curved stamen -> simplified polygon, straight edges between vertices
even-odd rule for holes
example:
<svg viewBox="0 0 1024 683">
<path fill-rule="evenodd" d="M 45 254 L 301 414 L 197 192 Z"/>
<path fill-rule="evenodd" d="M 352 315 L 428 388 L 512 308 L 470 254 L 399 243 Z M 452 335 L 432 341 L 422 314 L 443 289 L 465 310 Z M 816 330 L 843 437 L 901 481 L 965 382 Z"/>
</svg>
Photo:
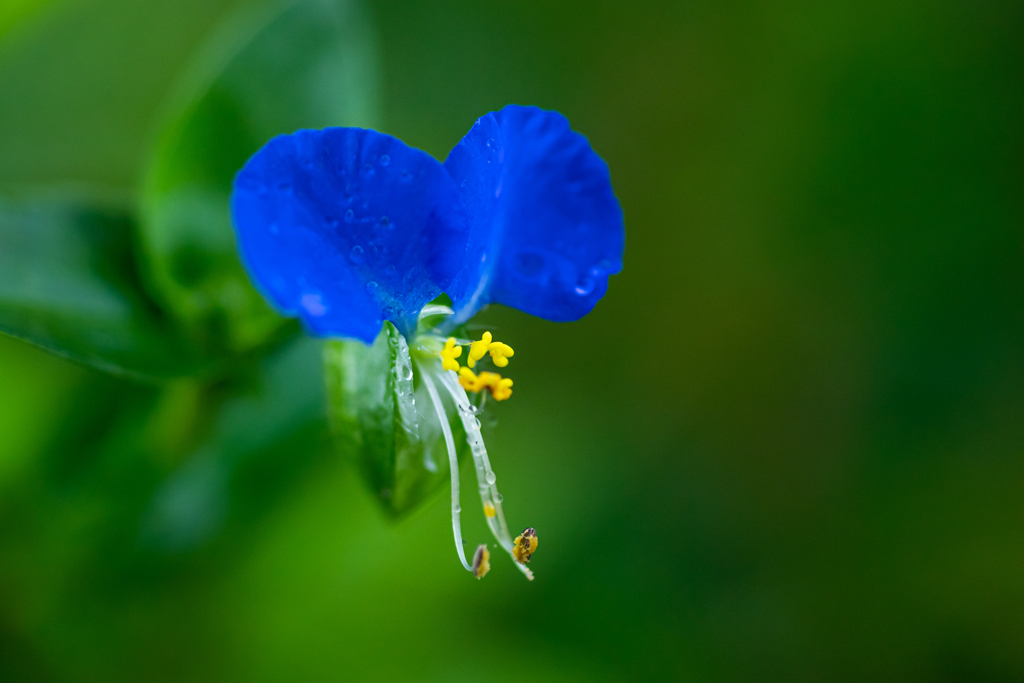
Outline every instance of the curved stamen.
<svg viewBox="0 0 1024 683">
<path fill-rule="evenodd" d="M 424 371 L 421 375 L 437 414 L 447 447 L 450 465 L 452 508 L 452 520 L 454 540 L 459 558 L 464 567 L 468 571 L 473 572 L 473 566 L 467 561 L 464 550 L 461 530 L 460 517 L 461 507 L 459 501 L 459 465 L 453 437 L 450 425 L 439 395 L 431 378 L 428 371 Z"/>
<path fill-rule="evenodd" d="M 471 448 L 478 480 L 479 490 L 484 507 L 487 524 L 495 538 L 515 561 L 514 546 L 502 508 L 502 498 L 496 487 L 496 477 L 491 467 L 486 449 L 480 431 L 479 421 L 473 416 L 474 410 L 470 404 L 468 396 L 453 371 L 444 371 L 440 377 L 442 383 L 451 395 L 457 406 L 459 414 L 467 435 L 467 440 Z M 533 580 L 533 572 L 516 560 L 516 565 L 529 580 Z M 494 516 L 489 514 L 488 503 L 494 509 Z"/>
</svg>

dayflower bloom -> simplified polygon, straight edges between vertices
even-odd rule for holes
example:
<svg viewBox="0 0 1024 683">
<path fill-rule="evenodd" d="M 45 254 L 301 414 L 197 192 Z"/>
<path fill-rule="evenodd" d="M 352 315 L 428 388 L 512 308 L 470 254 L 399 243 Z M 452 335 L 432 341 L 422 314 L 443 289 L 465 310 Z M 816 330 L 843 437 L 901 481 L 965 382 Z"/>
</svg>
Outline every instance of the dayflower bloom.
<svg viewBox="0 0 1024 683">
<path fill-rule="evenodd" d="M 453 525 L 457 551 L 464 567 L 481 578 L 489 566 L 489 552 L 478 550 L 471 565 L 465 557 L 459 520 L 458 467 L 453 437 L 441 394 L 448 394 L 462 421 L 474 460 L 486 520 L 499 543 L 531 579 L 525 563 L 538 544 L 532 528 L 513 541 L 508 529 L 492 471 L 467 390 L 502 401 L 512 394 L 512 379 L 475 367 L 482 362 L 504 369 L 515 351 L 486 332 L 479 341 L 449 336 L 489 303 L 500 303 L 552 321 L 574 321 L 589 313 L 606 291 L 609 276 L 621 271 L 625 237 L 622 211 L 613 193 L 607 165 L 559 113 L 512 105 L 481 117 L 443 163 L 387 134 L 356 128 L 302 130 L 273 138 L 247 162 L 235 179 L 231 208 L 241 256 L 255 285 L 281 314 L 299 317 L 313 336 L 354 338 L 371 345 L 387 320 L 405 337 L 418 384 L 426 388 L 445 436 L 451 468 Z M 452 306 L 427 305 L 444 292 Z M 421 321 L 440 317 L 444 322 L 429 327 Z M 466 345 L 466 368 L 458 362 Z"/>
</svg>

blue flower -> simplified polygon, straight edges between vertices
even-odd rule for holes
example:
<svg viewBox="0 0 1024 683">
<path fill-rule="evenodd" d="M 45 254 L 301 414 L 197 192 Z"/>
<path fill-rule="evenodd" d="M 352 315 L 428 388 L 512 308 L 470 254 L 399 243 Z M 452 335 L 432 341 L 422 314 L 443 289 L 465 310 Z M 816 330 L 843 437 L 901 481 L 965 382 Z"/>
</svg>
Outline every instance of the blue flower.
<svg viewBox="0 0 1024 683">
<path fill-rule="evenodd" d="M 272 139 L 247 162 L 236 178 L 230 206 L 242 258 L 256 286 L 281 314 L 300 317 L 310 334 L 326 337 L 354 337 L 371 344 L 387 319 L 409 338 L 422 307 L 445 291 L 454 303 L 453 323 L 464 322 L 489 303 L 500 303 L 552 321 L 573 321 L 587 314 L 606 291 L 609 275 L 621 271 L 624 242 L 623 214 L 613 192 L 607 165 L 559 113 L 511 105 L 480 118 L 443 163 L 389 135 L 356 128 L 307 129 Z"/>
<path fill-rule="evenodd" d="M 529 579 L 534 575 L 526 566 L 538 545 L 537 531 L 529 527 L 513 539 L 476 417 L 489 398 L 499 402 L 511 397 L 513 382 L 493 370 L 506 368 L 515 350 L 484 332 L 479 340 L 448 338 L 437 328 L 418 329 L 420 317 L 448 316 L 443 328 L 453 331 L 489 303 L 501 303 L 552 321 L 573 321 L 589 313 L 607 290 L 608 278 L 621 270 L 625 236 L 622 211 L 613 193 L 607 165 L 560 114 L 531 107 L 509 106 L 480 118 L 443 164 L 390 136 L 357 128 L 305 130 L 271 139 L 237 174 L 230 204 L 241 256 L 256 286 L 281 314 L 300 317 L 308 331 L 316 336 L 356 338 L 368 344 L 385 334 L 396 351 L 392 361 L 395 409 L 412 442 L 423 442 L 418 416 L 436 418 L 449 455 L 454 543 L 463 567 L 480 579 L 490 570 L 488 546 L 480 545 L 469 563 L 461 537 L 458 454 L 447 404 L 452 405 L 473 458 L 484 515 L 495 539 Z M 443 292 L 448 294 L 454 307 L 425 306 Z M 402 335 L 381 326 L 390 320 Z"/>
</svg>

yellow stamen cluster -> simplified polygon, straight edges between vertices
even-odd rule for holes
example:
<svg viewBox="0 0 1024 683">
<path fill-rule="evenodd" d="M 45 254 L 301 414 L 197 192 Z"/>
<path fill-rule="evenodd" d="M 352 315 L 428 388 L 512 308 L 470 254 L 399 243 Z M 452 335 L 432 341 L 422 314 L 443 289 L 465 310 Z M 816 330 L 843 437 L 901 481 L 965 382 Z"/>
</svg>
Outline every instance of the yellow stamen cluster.
<svg viewBox="0 0 1024 683">
<path fill-rule="evenodd" d="M 532 554 L 536 551 L 538 544 L 538 540 L 536 532 L 533 528 L 528 528 L 514 540 L 513 556 L 516 561 L 521 564 L 525 564 L 529 561 Z"/>
<path fill-rule="evenodd" d="M 460 368 L 459 363 L 455 359 L 461 356 L 463 350 L 461 346 L 456 345 L 456 339 L 453 337 L 449 337 L 440 353 L 442 360 L 442 364 L 444 369 L 458 372 Z"/>
<path fill-rule="evenodd" d="M 490 571 L 490 553 L 485 544 L 479 545 L 474 554 L 472 564 L 472 572 L 476 578 L 481 579 Z"/>
<path fill-rule="evenodd" d="M 459 370 L 459 382 L 467 391 L 478 392 L 487 389 L 495 400 L 500 401 L 508 399 L 512 393 L 513 380 L 509 378 L 503 378 L 499 373 L 482 372 L 478 375 L 468 368 L 464 367 Z"/>
<path fill-rule="evenodd" d="M 499 367 L 506 367 L 514 353 L 512 347 L 501 342 L 494 341 L 491 332 L 484 332 L 480 340 L 471 342 L 467 359 L 467 367 L 461 367 L 456 359 L 460 358 L 463 350 L 454 337 L 449 337 L 439 354 L 442 359 L 443 369 L 458 372 L 460 384 L 468 391 L 477 392 L 487 389 L 494 399 L 499 401 L 508 399 L 512 393 L 513 380 L 492 372 L 482 372 L 478 375 L 470 369 L 475 367 L 476 363 L 489 353 L 495 365 Z"/>
<path fill-rule="evenodd" d="M 483 358 L 488 352 L 491 354 L 494 364 L 498 367 L 504 367 L 508 365 L 508 357 L 514 356 L 514 350 L 509 346 L 503 343 L 492 341 L 492 336 L 490 332 L 484 332 L 480 340 L 473 342 L 470 346 L 467 363 L 470 368 L 474 368 L 477 361 Z"/>
</svg>

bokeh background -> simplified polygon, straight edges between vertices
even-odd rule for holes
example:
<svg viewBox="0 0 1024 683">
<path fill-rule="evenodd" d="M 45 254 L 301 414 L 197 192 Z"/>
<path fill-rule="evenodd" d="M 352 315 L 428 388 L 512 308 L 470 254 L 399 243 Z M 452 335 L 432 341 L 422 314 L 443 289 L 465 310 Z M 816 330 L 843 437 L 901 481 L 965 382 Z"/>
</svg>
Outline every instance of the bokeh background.
<svg viewBox="0 0 1024 683">
<path fill-rule="evenodd" d="M 442 158 L 480 115 L 512 102 L 560 110 L 608 162 L 627 223 L 626 265 L 594 312 L 578 324 L 552 324 L 495 306 L 483 316 L 515 350 L 515 398 L 501 406 L 487 437 L 512 526 L 536 526 L 541 540 L 531 585 L 501 556 L 484 582 L 467 578 L 452 551 L 447 495 L 442 491 L 394 522 L 328 440 L 318 343 L 289 336 L 268 351 L 238 355 L 243 371 L 149 382 L 99 372 L 8 336 L 0 338 L 0 679 L 7 681 L 1018 681 L 1024 679 L 1024 7 L 1015 1 L 757 2 L 457 2 L 372 0 L 341 4 L 348 75 L 315 91 L 340 100 L 343 122 L 374 126 Z M 210 54 L 231 53 L 248 3 L 223 0 L 4 0 L 0 5 L 0 191 L 5 197 L 73 190 L 126 209 L 128 225 L 152 208 L 154 156 L 175 151 L 231 170 L 238 157 L 214 135 L 188 147 L 171 114 Z M 63 266 L 44 263 L 56 244 L 0 276 L 0 307 L 13 307 L 28 278 L 61 282 Z M 294 101 L 268 74 L 285 61 L 253 65 L 251 97 L 286 107 Z M 14 217 L 0 222 L 0 247 L 32 227 Z M 485 539 L 482 520 L 465 514 L 470 543 Z M 141 292 L 160 286 L 143 261 Z M 87 315 L 64 339 L 73 346 L 88 327 Z"/>
</svg>

